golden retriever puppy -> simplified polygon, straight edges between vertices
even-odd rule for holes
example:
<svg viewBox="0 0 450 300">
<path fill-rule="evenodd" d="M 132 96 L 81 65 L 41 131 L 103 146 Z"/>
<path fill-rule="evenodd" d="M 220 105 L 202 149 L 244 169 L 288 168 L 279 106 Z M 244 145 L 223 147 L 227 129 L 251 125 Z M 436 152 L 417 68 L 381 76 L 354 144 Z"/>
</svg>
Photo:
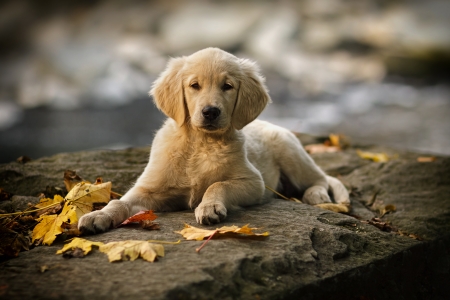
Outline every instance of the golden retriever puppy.
<svg viewBox="0 0 450 300">
<path fill-rule="evenodd" d="M 96 233 L 105 231 L 119 224 L 132 215 L 142 210 L 169 211 L 195 209 L 195 217 L 198 223 L 205 224 L 218 223 L 226 217 L 228 212 L 234 209 L 266 202 L 273 198 L 273 194 L 265 186 L 281 189 L 281 177 L 298 191 L 303 191 L 303 202 L 310 204 L 329 203 L 331 193 L 337 203 L 349 204 L 349 195 L 342 183 L 336 179 L 325 175 L 304 150 L 298 139 L 289 130 L 255 119 L 271 100 L 257 66 L 251 61 L 238 58 L 217 48 L 207 48 L 191 55 L 170 60 L 166 69 L 155 82 L 150 92 L 157 107 L 169 117 L 154 138 L 148 165 L 133 187 L 119 200 L 112 200 L 101 210 L 84 215 L 79 221 L 79 227 L 82 231 Z"/>
</svg>

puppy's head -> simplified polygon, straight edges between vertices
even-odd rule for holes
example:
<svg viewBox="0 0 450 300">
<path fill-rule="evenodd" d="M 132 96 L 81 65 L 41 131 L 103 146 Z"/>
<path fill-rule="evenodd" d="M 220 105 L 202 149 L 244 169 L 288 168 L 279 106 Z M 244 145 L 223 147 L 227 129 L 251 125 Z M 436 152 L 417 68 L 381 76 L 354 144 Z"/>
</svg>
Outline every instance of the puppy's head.
<svg viewBox="0 0 450 300">
<path fill-rule="evenodd" d="M 248 60 L 240 59 L 226 52 L 216 48 L 208 48 L 195 53 L 190 56 L 177 58 L 170 60 L 166 69 L 155 82 L 150 93 L 153 97 L 156 106 L 168 116 L 173 118 L 180 127 L 188 123 L 193 127 L 205 132 L 223 132 L 233 127 L 239 130 L 252 121 L 259 115 L 270 100 L 267 90 L 264 84 L 264 78 L 259 75 L 259 71 L 256 65 Z"/>
</svg>

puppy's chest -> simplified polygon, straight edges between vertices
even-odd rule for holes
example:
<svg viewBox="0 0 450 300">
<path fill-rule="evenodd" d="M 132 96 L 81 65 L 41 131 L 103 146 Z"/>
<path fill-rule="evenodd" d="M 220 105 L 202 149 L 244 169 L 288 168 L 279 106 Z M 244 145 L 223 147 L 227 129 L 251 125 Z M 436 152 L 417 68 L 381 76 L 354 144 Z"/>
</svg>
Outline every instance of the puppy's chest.
<svg viewBox="0 0 450 300">
<path fill-rule="evenodd" d="M 187 161 L 186 172 L 191 181 L 215 182 L 223 179 L 229 171 L 234 157 L 232 147 L 228 145 L 218 144 L 210 144 L 206 143 L 200 145 L 193 150 Z"/>
</svg>

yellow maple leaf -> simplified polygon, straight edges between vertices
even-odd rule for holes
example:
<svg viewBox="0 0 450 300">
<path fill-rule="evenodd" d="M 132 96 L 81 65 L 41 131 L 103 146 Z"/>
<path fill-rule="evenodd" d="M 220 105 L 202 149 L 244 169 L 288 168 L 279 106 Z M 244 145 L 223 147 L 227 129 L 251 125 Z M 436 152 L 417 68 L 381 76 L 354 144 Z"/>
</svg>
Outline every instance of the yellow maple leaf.
<svg viewBox="0 0 450 300">
<path fill-rule="evenodd" d="M 128 241 L 111 242 L 100 246 L 99 249 L 102 252 L 107 254 L 110 262 L 118 261 L 123 260 L 128 260 L 133 261 L 139 257 L 140 257 L 152 263 L 158 256 L 164 257 L 164 247 L 160 244 L 149 243 L 148 241 L 126 240 Z"/>
<path fill-rule="evenodd" d="M 53 205 L 54 204 L 60 203 L 65 200 L 64 199 L 62 196 L 58 195 L 54 195 L 54 197 L 53 199 L 49 198 L 42 198 L 38 204 L 34 205 L 37 208 L 42 208 Z"/>
<path fill-rule="evenodd" d="M 243 234 L 249 236 L 268 236 L 270 233 L 266 232 L 259 234 L 252 231 L 258 228 L 252 228 L 248 227 L 248 224 L 241 227 L 235 226 L 236 225 L 230 226 L 224 226 L 215 230 L 208 230 L 195 227 L 185 224 L 185 228 L 180 231 L 175 231 L 175 233 L 178 233 L 188 240 L 202 240 L 207 237 L 211 236 L 214 234 L 234 234 L 238 235 Z"/>
<path fill-rule="evenodd" d="M 56 254 L 61 254 L 67 251 L 72 250 L 76 248 L 79 248 L 83 250 L 84 256 L 92 251 L 92 246 L 96 246 L 99 247 L 105 243 L 99 242 L 93 242 L 85 239 L 79 238 L 73 238 L 70 243 L 65 244 L 63 248 L 57 251 Z"/>
<path fill-rule="evenodd" d="M 375 162 L 385 162 L 389 161 L 389 157 L 388 155 L 384 153 L 380 153 L 368 152 L 362 151 L 358 149 L 356 152 L 361 158 L 371 160 Z"/>
<path fill-rule="evenodd" d="M 86 182 L 80 182 L 73 187 L 70 191 L 65 198 L 65 201 L 68 202 L 76 207 L 76 213 L 78 219 L 85 214 L 92 211 L 94 203 L 109 203 L 112 183 L 110 182 L 95 184 L 90 184 Z"/>
<path fill-rule="evenodd" d="M 61 228 L 63 223 L 75 223 L 78 219 L 76 213 L 76 207 L 71 205 L 66 202 L 63 209 L 59 215 L 43 215 L 38 219 L 39 223 L 35 227 L 32 234 L 32 241 L 34 244 L 34 241 L 43 238 L 42 243 L 47 245 L 51 245 L 56 238 L 56 236 L 62 233 L 63 229 Z"/>
</svg>

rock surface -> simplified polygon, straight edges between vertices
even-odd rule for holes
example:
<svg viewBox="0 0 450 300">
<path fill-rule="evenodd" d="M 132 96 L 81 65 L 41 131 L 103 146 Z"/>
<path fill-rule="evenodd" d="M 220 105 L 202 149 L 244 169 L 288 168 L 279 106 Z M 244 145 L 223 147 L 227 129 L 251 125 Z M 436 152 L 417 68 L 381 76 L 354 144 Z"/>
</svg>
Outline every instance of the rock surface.
<svg viewBox="0 0 450 300">
<path fill-rule="evenodd" d="M 270 231 L 270 237 L 261 240 L 225 238 L 210 241 L 199 254 L 194 250 L 203 242 L 197 241 L 183 241 L 177 245 L 165 245 L 165 256 L 152 264 L 139 259 L 133 262 L 109 263 L 105 255 L 96 251 L 81 259 L 65 259 L 55 253 L 64 243 L 60 241 L 51 246 L 40 246 L 21 254 L 18 258 L 0 262 L 0 299 L 76 299 L 80 298 L 137 299 L 394 299 L 444 299 L 449 292 L 450 248 L 450 157 L 439 157 L 432 163 L 417 163 L 418 154 L 377 147 L 359 147 L 372 151 L 382 151 L 398 157 L 386 163 L 375 163 L 359 158 L 353 148 L 341 152 L 312 155 L 318 164 L 330 174 L 337 176 L 352 190 L 353 210 L 350 215 L 339 214 L 306 205 L 275 199 L 270 203 L 230 213 L 223 225 L 249 225 Z M 115 151 L 98 151 L 61 154 L 23 164 L 13 163 L 0 165 L 0 186 L 15 195 L 36 196 L 48 186 L 64 187 L 62 177 L 65 169 L 76 170 L 79 175 L 91 181 L 101 175 L 105 181 L 113 181 L 113 191 L 124 193 L 144 168 L 148 155 L 148 148 Z M 174 232 L 183 228 L 184 223 L 196 226 L 193 211 L 183 211 L 171 213 L 158 213 L 161 231 L 146 231 L 137 227 L 118 228 L 106 233 L 87 237 L 89 240 L 105 242 L 134 239 L 139 240 L 151 239 L 176 241 L 182 237 Z M 358 216 L 364 221 L 380 215 L 366 206 L 369 201 L 373 202 L 372 207 L 385 204 L 395 204 L 397 211 L 381 217 L 406 235 L 413 234 L 421 240 L 391 232 L 385 232 L 354 217 Z M 311 143 L 313 139 L 302 136 L 303 143 Z M 42 274 L 39 269 L 46 265 L 49 269 Z M 2 209 L 11 204 L 3 200 Z M 212 229 L 216 226 L 199 226 Z"/>
</svg>

